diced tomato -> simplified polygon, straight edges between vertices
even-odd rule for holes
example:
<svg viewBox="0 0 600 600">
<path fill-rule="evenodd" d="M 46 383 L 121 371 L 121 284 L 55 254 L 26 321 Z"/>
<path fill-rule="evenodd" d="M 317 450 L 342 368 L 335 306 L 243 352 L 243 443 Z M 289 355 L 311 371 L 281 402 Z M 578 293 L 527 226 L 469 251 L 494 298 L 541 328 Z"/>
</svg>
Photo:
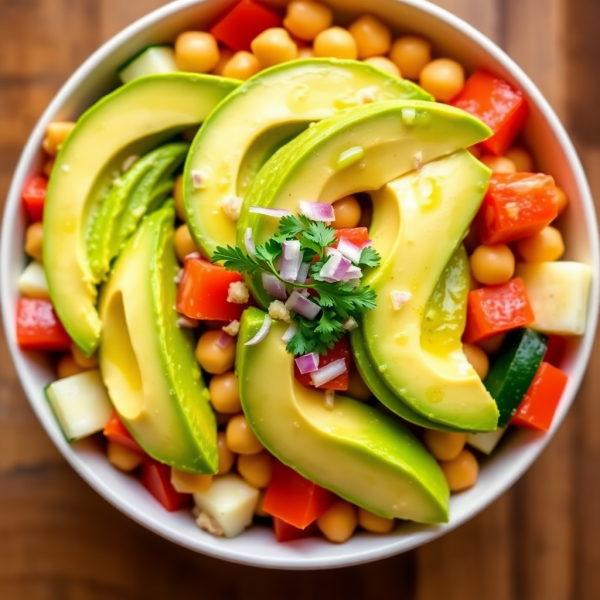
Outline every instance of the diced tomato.
<svg viewBox="0 0 600 600">
<path fill-rule="evenodd" d="M 33 177 L 25 186 L 22 192 L 22 200 L 27 213 L 32 222 L 41 222 L 43 218 L 43 211 L 47 192 L 48 178 L 40 175 Z"/>
<path fill-rule="evenodd" d="M 336 497 L 333 493 L 308 480 L 279 461 L 275 461 L 270 481 L 266 493 L 263 506 L 265 512 L 299 529 L 305 529 L 333 504 Z"/>
<path fill-rule="evenodd" d="M 27 350 L 54 351 L 70 351 L 72 341 L 58 318 L 50 301 L 45 299 L 22 298 L 18 300 L 16 330 L 17 342 L 22 349 Z"/>
<path fill-rule="evenodd" d="M 239 320 L 244 310 L 249 304 L 238 304 L 227 301 L 230 283 L 244 281 L 240 273 L 228 271 L 222 266 L 212 264 L 198 257 L 191 256 L 185 259 L 183 274 L 178 288 L 177 303 L 177 311 L 189 318 L 200 320 L 230 321 Z"/>
<path fill-rule="evenodd" d="M 343 238 L 359 247 L 364 243 L 368 241 L 368 229 L 365 227 L 357 227 L 355 228 L 346 228 L 335 230 L 335 236 L 338 240 Z"/>
<path fill-rule="evenodd" d="M 234 7 L 210 30 L 217 40 L 238 51 L 251 51 L 251 41 L 266 29 L 282 26 L 282 17 L 277 13 L 251 0 L 243 0 Z"/>
<path fill-rule="evenodd" d="M 478 223 L 481 240 L 486 245 L 506 243 L 535 235 L 557 217 L 556 187 L 553 178 L 549 175 L 525 173 L 496 173 L 491 178 L 487 192 L 478 215 Z"/>
<path fill-rule="evenodd" d="M 516 426 L 544 431 L 549 431 L 557 407 L 568 380 L 567 374 L 546 362 L 542 363 L 529 389 L 510 422 Z"/>
<path fill-rule="evenodd" d="M 326 356 L 320 356 L 319 364 L 319 368 L 323 367 L 332 362 L 341 358 L 345 360 L 347 368 L 346 372 L 333 379 L 327 383 L 318 388 L 324 390 L 324 389 L 343 391 L 348 390 L 350 365 L 350 350 L 347 338 L 343 336 L 335 345 L 333 349 L 329 350 Z M 294 370 L 296 379 L 305 386 L 314 386 L 309 373 L 305 374 L 301 374 L 294 362 Z"/>
<path fill-rule="evenodd" d="M 495 155 L 502 155 L 510 146 L 512 142 L 525 123 L 528 115 L 528 109 L 523 93 L 514 88 L 506 81 L 483 70 L 477 70 L 468 79 L 459 95 L 452 100 L 452 104 L 478 117 L 491 128 L 494 134 L 489 138 L 480 145 Z"/>
<path fill-rule="evenodd" d="M 315 522 L 313 523 L 306 528 L 302 529 L 293 526 L 278 518 L 273 518 L 273 525 L 275 536 L 278 542 L 286 542 L 305 538 L 313 536 L 319 532 Z"/>
<path fill-rule="evenodd" d="M 548 344 L 546 353 L 544 357 L 544 361 L 555 367 L 559 368 L 563 359 L 567 342 L 565 337 L 558 335 L 550 335 L 548 338 Z"/>
<path fill-rule="evenodd" d="M 118 444 L 133 452 L 141 455 L 145 455 L 145 452 L 133 438 L 120 419 L 117 412 L 114 410 L 111 416 L 103 431 L 104 436 L 111 442 Z"/>
<path fill-rule="evenodd" d="M 486 286 L 470 292 L 468 297 L 466 326 L 463 338 L 466 343 L 475 343 L 500 333 L 531 324 L 534 320 L 534 315 L 528 298 L 523 280 L 519 278 L 515 278 L 503 284 L 492 286 Z"/>
<path fill-rule="evenodd" d="M 142 464 L 141 482 L 144 486 L 161 504 L 167 511 L 175 511 L 179 509 L 191 505 L 192 496 L 189 494 L 182 494 L 176 491 L 171 483 L 171 467 L 154 460 L 147 456 Z"/>
</svg>

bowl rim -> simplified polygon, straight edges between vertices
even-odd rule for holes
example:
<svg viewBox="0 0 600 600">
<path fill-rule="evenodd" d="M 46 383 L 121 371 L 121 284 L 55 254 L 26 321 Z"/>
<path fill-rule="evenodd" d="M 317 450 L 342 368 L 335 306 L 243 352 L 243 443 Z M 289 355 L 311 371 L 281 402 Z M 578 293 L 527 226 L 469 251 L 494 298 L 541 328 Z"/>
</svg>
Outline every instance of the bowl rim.
<svg viewBox="0 0 600 600">
<path fill-rule="evenodd" d="M 30 404 L 47 433 L 67 461 L 90 486 L 110 503 L 136 522 L 167 539 L 189 549 L 217 558 L 246 565 L 284 569 L 319 569 L 343 567 L 374 561 L 413 549 L 450 531 L 475 516 L 510 487 L 526 471 L 549 442 L 572 404 L 588 364 L 594 341 L 600 300 L 600 252 L 594 205 L 588 183 L 574 146 L 554 111 L 537 87 L 525 73 L 510 57 L 485 35 L 458 17 L 437 5 L 419 0 L 392 0 L 426 14 L 457 30 L 476 44 L 507 70 L 539 110 L 563 149 L 580 196 L 587 223 L 590 240 L 590 254 L 593 277 L 587 326 L 570 379 L 570 384 L 561 403 L 563 410 L 556 418 L 549 432 L 521 450 L 516 463 L 500 478 L 480 493 L 471 510 L 443 525 L 431 527 L 412 533 L 405 539 L 381 538 L 381 543 L 375 548 L 316 558 L 305 555 L 289 558 L 256 557 L 235 550 L 225 545 L 207 545 L 202 538 L 183 535 L 125 501 L 70 449 L 57 427 L 40 408 L 38 388 L 34 386 L 24 355 L 17 345 L 14 334 L 14 284 L 9 275 L 11 258 L 10 247 L 19 210 L 22 186 L 39 151 L 39 143 L 46 124 L 87 77 L 108 57 L 131 38 L 153 24 L 190 7 L 202 5 L 210 0 L 176 0 L 145 15 L 119 32 L 104 43 L 68 78 L 37 122 L 22 152 L 10 184 L 3 216 L 0 245 L 0 301 L 6 341 L 21 384 Z"/>
</svg>

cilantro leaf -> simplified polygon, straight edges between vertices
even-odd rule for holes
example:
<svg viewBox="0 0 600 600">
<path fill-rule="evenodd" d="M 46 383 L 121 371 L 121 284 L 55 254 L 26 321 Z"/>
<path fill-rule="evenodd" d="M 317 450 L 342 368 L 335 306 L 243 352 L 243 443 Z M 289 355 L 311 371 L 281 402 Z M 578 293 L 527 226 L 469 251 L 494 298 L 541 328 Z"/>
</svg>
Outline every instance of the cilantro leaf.
<svg viewBox="0 0 600 600">
<path fill-rule="evenodd" d="M 261 265 L 257 262 L 249 255 L 245 254 L 241 248 L 237 247 L 228 246 L 226 247 L 217 247 L 211 258 L 211 262 L 215 263 L 223 260 L 225 269 L 232 271 L 247 272 L 245 273 L 252 274 L 262 269 Z"/>
<path fill-rule="evenodd" d="M 274 236 L 277 241 L 284 241 L 294 239 L 308 227 L 308 220 L 302 216 L 299 217 L 292 215 L 281 217 L 279 222 L 278 233 Z"/>
<path fill-rule="evenodd" d="M 368 247 L 363 248 L 358 265 L 361 267 L 371 267 L 375 268 L 380 266 L 381 258 L 379 254 L 375 249 L 370 246 L 366 246 Z"/>
</svg>

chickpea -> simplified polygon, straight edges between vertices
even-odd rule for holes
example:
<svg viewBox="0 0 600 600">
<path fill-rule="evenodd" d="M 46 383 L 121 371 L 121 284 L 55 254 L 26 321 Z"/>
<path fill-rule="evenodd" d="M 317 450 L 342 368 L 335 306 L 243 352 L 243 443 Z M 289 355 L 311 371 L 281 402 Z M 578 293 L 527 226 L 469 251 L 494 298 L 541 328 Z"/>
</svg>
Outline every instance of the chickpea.
<svg viewBox="0 0 600 600">
<path fill-rule="evenodd" d="M 479 470 L 479 465 L 474 455 L 468 449 L 463 449 L 456 458 L 448 461 L 441 461 L 440 466 L 445 476 L 451 492 L 458 492 L 472 487 L 476 482 Z"/>
<path fill-rule="evenodd" d="M 261 489 L 267 487 L 271 478 L 273 462 L 273 457 L 266 451 L 262 451 L 256 454 L 248 455 L 242 454 L 238 456 L 237 465 L 238 472 L 251 486 Z"/>
<path fill-rule="evenodd" d="M 547 226 L 534 236 L 521 240 L 517 244 L 517 249 L 522 258 L 529 263 L 535 263 L 556 261 L 564 254 L 565 248 L 561 232 L 557 229 L 551 226 Z"/>
<path fill-rule="evenodd" d="M 233 370 L 222 374 L 216 375 L 210 380 L 209 387 L 211 402 L 215 410 L 221 413 L 229 414 L 233 413 L 237 413 L 241 411 L 239 387 L 237 378 Z"/>
<path fill-rule="evenodd" d="M 71 351 L 74 359 L 78 365 L 87 370 L 89 369 L 93 369 L 98 367 L 98 359 L 97 354 L 94 353 L 92 356 L 88 357 L 81 351 L 77 345 L 73 343 L 71 346 Z"/>
<path fill-rule="evenodd" d="M 307 47 L 303 48 L 299 48 L 297 58 L 300 59 L 309 59 L 314 57 L 314 51 L 312 47 Z"/>
<path fill-rule="evenodd" d="M 395 525 L 395 519 L 382 517 L 362 508 L 358 508 L 358 524 L 368 532 L 384 534 L 391 532 Z"/>
<path fill-rule="evenodd" d="M 283 23 L 284 27 L 293 35 L 302 40 L 309 41 L 314 40 L 317 35 L 330 27 L 333 21 L 333 14 L 331 9 L 326 5 L 310 0 L 295 0 L 290 3 L 287 8 L 287 13 Z"/>
<path fill-rule="evenodd" d="M 336 229 L 348 228 L 352 228 L 357 226 L 361 218 L 361 208 L 360 204 L 355 196 L 350 195 L 335 201 L 332 206 L 333 206 L 335 218 L 333 225 Z"/>
<path fill-rule="evenodd" d="M 213 476 L 211 475 L 190 473 L 171 467 L 171 484 L 176 491 L 180 493 L 198 493 L 208 490 L 212 482 Z"/>
<path fill-rule="evenodd" d="M 175 203 L 175 207 L 177 216 L 181 221 L 185 223 L 186 219 L 185 215 L 185 211 L 183 201 L 183 175 L 180 174 L 176 177 L 173 193 Z"/>
<path fill-rule="evenodd" d="M 472 274 L 478 282 L 488 285 L 499 284 L 506 282 L 513 276 L 515 269 L 515 259 L 514 255 L 508 246 L 503 244 L 489 246 L 481 245 L 476 248 L 470 258 L 470 263 Z"/>
<path fill-rule="evenodd" d="M 564 211 L 568 204 L 568 198 L 564 190 L 558 186 L 556 186 L 557 215 L 560 215 Z"/>
<path fill-rule="evenodd" d="M 509 159 L 514 163 L 517 172 L 533 172 L 534 166 L 533 160 L 531 155 L 524 147 L 514 146 L 506 151 L 504 156 Z"/>
<path fill-rule="evenodd" d="M 391 33 L 388 27 L 373 15 L 363 15 L 351 24 L 348 29 L 356 42 L 358 50 L 358 58 L 362 59 L 374 56 L 386 54 L 390 50 L 391 44 Z"/>
<path fill-rule="evenodd" d="M 385 57 L 381 56 L 374 56 L 364 60 L 364 62 L 387 73 L 396 77 L 401 77 L 400 71 L 396 65 L 392 61 Z"/>
<path fill-rule="evenodd" d="M 224 67 L 228 63 L 235 53 L 229 48 L 219 48 L 220 55 L 219 60 L 215 67 L 211 70 L 213 74 L 221 76 L 225 76 L 223 72 Z"/>
<path fill-rule="evenodd" d="M 389 56 L 399 69 L 403 76 L 407 78 L 417 80 L 422 70 L 431 60 L 431 44 L 426 40 L 420 37 L 414 36 L 403 36 L 394 41 Z"/>
<path fill-rule="evenodd" d="M 499 351 L 504 341 L 506 334 L 498 334 L 488 338 L 480 341 L 478 345 L 488 356 L 495 354 Z"/>
<path fill-rule="evenodd" d="M 271 28 L 264 31 L 255 38 L 251 43 L 252 51 L 258 60 L 262 68 L 266 68 L 272 66 L 292 60 L 297 57 L 298 49 L 296 44 L 291 38 L 288 32 L 282 28 Z"/>
<path fill-rule="evenodd" d="M 340 27 L 332 27 L 322 32 L 315 38 L 313 50 L 316 57 L 330 57 L 344 59 L 356 59 L 358 55 L 358 51 L 356 43 L 352 35 L 346 30 Z"/>
<path fill-rule="evenodd" d="M 331 542 L 342 543 L 348 540 L 353 534 L 358 522 L 357 510 L 355 506 L 343 500 L 339 500 L 317 518 L 317 526 L 326 538 Z"/>
<path fill-rule="evenodd" d="M 206 32 L 192 31 L 188 31 L 180 34 L 175 41 L 175 56 L 178 67 L 183 71 L 203 73 L 207 73 L 214 69 L 219 62 L 220 56 L 219 48 L 216 40 L 212 34 Z"/>
<path fill-rule="evenodd" d="M 481 380 L 484 380 L 488 373 L 489 369 L 489 360 L 487 355 L 479 346 L 463 343 L 463 349 L 467 359 L 479 376 Z"/>
<path fill-rule="evenodd" d="M 227 444 L 230 450 L 238 454 L 252 455 L 257 454 L 263 450 L 263 446 L 254 434 L 243 414 L 240 414 L 233 417 L 229 422 L 226 429 L 226 436 Z"/>
<path fill-rule="evenodd" d="M 434 457 L 439 460 L 451 460 L 457 457 L 463 449 L 466 442 L 466 434 L 460 433 L 445 432 L 431 429 L 424 429 L 423 441 L 426 446 Z"/>
<path fill-rule="evenodd" d="M 231 370 L 234 364 L 235 356 L 236 344 L 232 342 L 225 347 L 220 346 L 217 342 L 221 336 L 222 332 L 218 330 L 211 330 L 203 333 L 199 338 L 196 349 L 196 357 L 200 365 L 207 373 L 216 374 L 221 374 Z"/>
<path fill-rule="evenodd" d="M 41 222 L 37 222 L 29 225 L 26 230 L 25 237 L 25 242 L 24 249 L 27 254 L 36 260 L 41 263 L 43 260 L 43 227 Z"/>
<path fill-rule="evenodd" d="M 485 155 L 480 158 L 481 162 L 489 168 L 495 173 L 514 173 L 517 171 L 515 163 L 509 158 L 504 156 Z"/>
<path fill-rule="evenodd" d="M 61 379 L 84 372 L 86 370 L 78 364 L 75 360 L 72 354 L 64 354 L 59 360 L 57 364 L 57 375 L 59 379 Z"/>
<path fill-rule="evenodd" d="M 175 252 L 180 263 L 184 262 L 186 256 L 192 253 L 197 252 L 197 248 L 190 234 L 188 226 L 186 224 L 182 224 L 175 230 L 174 239 L 174 244 Z"/>
<path fill-rule="evenodd" d="M 221 475 L 228 473 L 231 469 L 235 460 L 235 455 L 229 448 L 226 441 L 226 436 L 225 432 L 219 431 L 217 435 L 218 469 L 218 474 Z"/>
<path fill-rule="evenodd" d="M 229 61 L 224 65 L 222 76 L 237 79 L 246 80 L 253 76 L 260 71 L 261 66 L 257 58 L 251 52 L 241 51 L 233 55 Z"/>
<path fill-rule="evenodd" d="M 132 471 L 141 465 L 143 461 L 143 458 L 140 454 L 133 452 L 119 444 L 115 443 L 109 441 L 107 447 L 107 457 L 109 462 L 115 467 L 122 471 L 127 472 Z"/>
<path fill-rule="evenodd" d="M 352 367 L 350 371 L 347 394 L 354 399 L 365 401 L 371 399 L 372 393 L 363 380 L 358 371 L 355 367 Z"/>
<path fill-rule="evenodd" d="M 463 67 L 457 62 L 450 59 L 441 58 L 432 61 L 423 68 L 420 74 L 419 80 L 421 87 L 433 95 L 436 100 L 445 102 L 449 101 L 457 95 L 462 89 L 464 85 L 465 76 Z"/>
<path fill-rule="evenodd" d="M 75 126 L 75 122 L 50 122 L 46 131 L 46 135 L 42 143 L 42 147 L 47 154 L 51 156 L 55 156 L 66 139 Z"/>
</svg>

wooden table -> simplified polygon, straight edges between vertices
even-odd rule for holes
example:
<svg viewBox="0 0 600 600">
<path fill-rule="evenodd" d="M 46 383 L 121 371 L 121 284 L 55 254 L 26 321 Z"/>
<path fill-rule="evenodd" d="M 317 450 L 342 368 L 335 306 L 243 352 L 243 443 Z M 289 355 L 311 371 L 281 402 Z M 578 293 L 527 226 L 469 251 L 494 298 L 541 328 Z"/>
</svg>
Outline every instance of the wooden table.
<svg viewBox="0 0 600 600">
<path fill-rule="evenodd" d="M 0 599 L 5 600 L 123 600 L 128 599 L 161 600 L 189 595 L 217 600 L 339 597 L 373 599 L 404 598 L 423 600 L 594 600 L 600 598 L 600 401 L 600 350 L 597 346 L 590 371 L 572 411 L 545 452 L 519 483 L 484 512 L 454 532 L 418 550 L 380 562 L 344 570 L 317 572 L 271 572 L 232 565 L 189 552 L 157 537 L 126 518 L 89 488 L 62 459 L 36 420 L 24 396 L 3 342 L 0 346 Z M 563 119 L 576 142 L 597 198 L 600 194 L 600 70 L 600 2 L 596 0 L 438 0 L 440 4 L 460 15 L 504 47 L 535 81 Z M 163 3 L 159 0 L 0 0 L 0 199 L 4 197 L 21 148 L 37 118 L 68 75 L 103 41 L 139 16 Z"/>
</svg>

